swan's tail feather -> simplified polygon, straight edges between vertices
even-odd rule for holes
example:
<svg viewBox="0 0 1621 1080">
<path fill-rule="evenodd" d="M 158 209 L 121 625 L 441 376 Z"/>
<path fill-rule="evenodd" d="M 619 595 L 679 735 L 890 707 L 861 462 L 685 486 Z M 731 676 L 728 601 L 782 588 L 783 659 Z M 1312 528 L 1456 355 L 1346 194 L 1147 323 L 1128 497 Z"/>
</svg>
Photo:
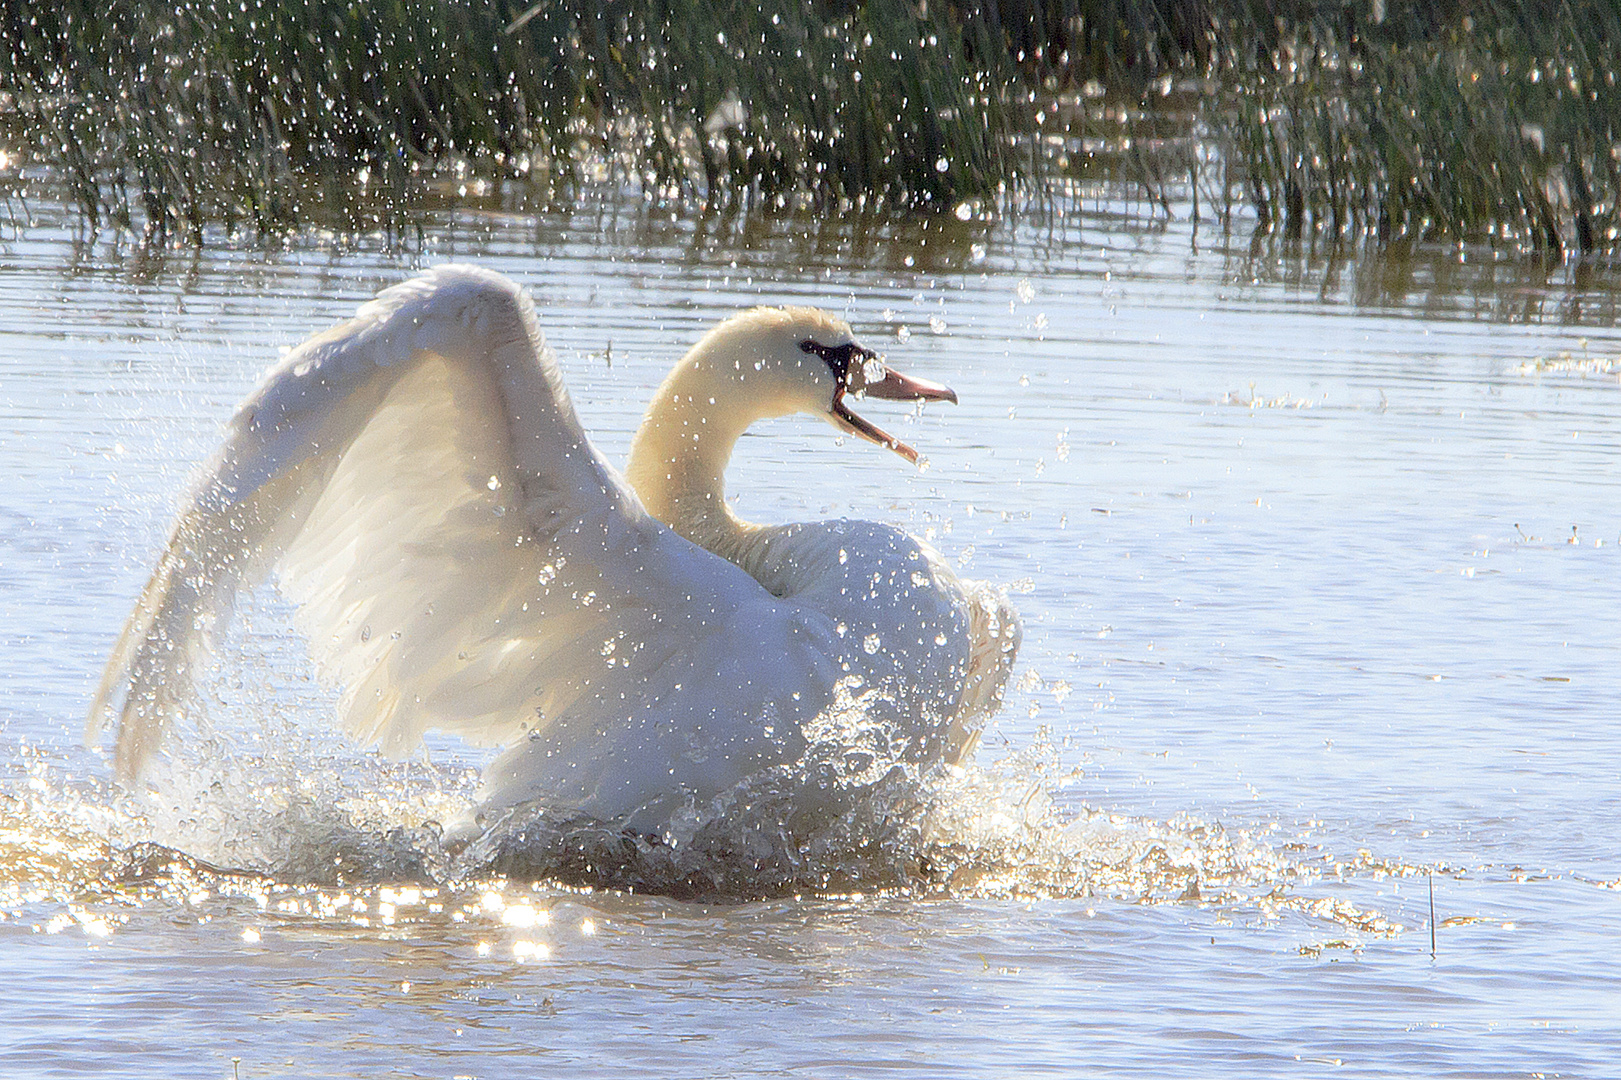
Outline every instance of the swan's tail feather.
<svg viewBox="0 0 1621 1080">
<path fill-rule="evenodd" d="M 961 747 L 954 759 L 960 761 L 972 754 L 984 725 L 1001 706 L 1007 685 L 1022 639 L 1022 623 L 1006 592 L 987 583 L 964 581 L 970 600 L 970 652 L 962 702 L 954 722 L 953 742 Z"/>
</svg>

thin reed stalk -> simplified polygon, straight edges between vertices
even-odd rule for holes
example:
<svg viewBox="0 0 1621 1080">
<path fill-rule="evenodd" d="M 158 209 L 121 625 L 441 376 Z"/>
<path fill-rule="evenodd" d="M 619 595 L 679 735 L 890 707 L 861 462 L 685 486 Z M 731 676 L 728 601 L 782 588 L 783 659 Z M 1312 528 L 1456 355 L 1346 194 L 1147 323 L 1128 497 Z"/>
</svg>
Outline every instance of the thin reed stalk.
<svg viewBox="0 0 1621 1080">
<path fill-rule="evenodd" d="M 992 194 L 1018 173 L 1007 152 L 1014 123 L 1006 65 L 979 25 L 907 0 L 824 5 L 806 0 L 391 0 L 180 0 L 115 4 L 70 0 L 48 5 L 6 0 L 0 11 L 0 84 L 12 137 L 30 156 L 56 166 L 93 223 L 137 224 L 156 236 L 197 236 L 206 222 L 243 220 L 265 231 L 343 199 L 359 183 L 382 213 L 403 203 L 435 168 L 566 184 L 598 171 L 701 200 L 772 198 L 791 192 L 868 204 L 916 205 Z"/>
<path fill-rule="evenodd" d="M 1616 0 L 1483 0 L 1388 8 L 1378 0 L 1344 4 L 1241 5 L 1224 27 L 1216 63 L 1220 90 L 1206 114 L 1245 168 L 1262 223 L 1277 223 L 1287 238 L 1312 227 L 1335 236 L 1505 241 L 1549 254 L 1621 249 L 1621 94 L 1615 82 L 1621 65 L 1621 3 Z"/>
<path fill-rule="evenodd" d="M 1227 221 L 1235 194 L 1250 201 L 1260 226 L 1293 241 L 1491 240 L 1547 253 L 1621 251 L 1621 0 L 1448 0 L 1429 6 L 1370 0 L 280 0 L 0 0 L 0 136 L 13 159 L 44 164 L 92 224 L 134 229 L 160 241 L 198 240 L 212 222 L 267 233 L 339 213 L 360 227 L 393 224 L 429 185 L 480 177 L 562 191 L 584 180 L 607 180 L 665 198 L 769 206 L 800 198 L 833 208 L 1006 206 L 1104 177 L 1142 191 L 1147 212 L 1168 214 L 1195 199 L 1201 171 Z"/>
</svg>

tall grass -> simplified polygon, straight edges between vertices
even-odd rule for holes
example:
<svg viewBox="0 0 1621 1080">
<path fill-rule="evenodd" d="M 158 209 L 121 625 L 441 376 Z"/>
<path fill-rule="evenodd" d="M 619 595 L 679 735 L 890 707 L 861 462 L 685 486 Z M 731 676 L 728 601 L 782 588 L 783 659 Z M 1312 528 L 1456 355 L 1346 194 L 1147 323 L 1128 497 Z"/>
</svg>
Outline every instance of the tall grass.
<svg viewBox="0 0 1621 1080">
<path fill-rule="evenodd" d="M 1547 252 L 1621 250 L 1621 87 L 1621 3 L 1616 0 L 1449 0 L 1440 4 L 1400 6 L 1354 0 L 1348 3 L 1239 4 L 1222 26 L 1214 65 L 1221 90 L 1205 113 L 1242 168 L 1260 218 L 1292 238 L 1314 228 L 1335 236 L 1371 234 L 1385 240 L 1402 236 L 1459 241 L 1492 238 Z"/>
<path fill-rule="evenodd" d="M 9 95 L 12 136 L 27 154 L 57 167 L 88 214 L 159 235 L 198 234 L 207 222 L 245 220 L 264 231 L 351 197 L 358 180 L 385 214 L 437 167 L 565 184 L 590 171 L 621 171 L 640 185 L 704 199 L 776 197 L 790 191 L 869 204 L 914 204 L 994 194 L 1019 172 L 1007 153 L 1014 123 L 1007 67 L 980 27 L 906 0 L 843 4 L 791 0 L 282 0 L 4 2 L 0 87 Z"/>
<path fill-rule="evenodd" d="M 198 237 L 211 221 L 269 232 L 337 209 L 363 220 L 392 222 L 432 179 L 470 175 L 557 189 L 592 177 L 687 201 L 766 203 L 805 197 L 827 206 L 942 206 L 1023 199 L 1063 173 L 1084 174 L 1085 147 L 1107 141 L 1123 175 L 1168 211 L 1170 189 L 1215 152 L 1223 204 L 1240 191 L 1265 229 L 1294 237 L 1491 239 L 1549 252 L 1621 250 L 1621 0 L 1452 0 L 1404 7 L 1373 0 L 119 0 L 0 0 L 0 127 L 23 159 L 47 163 L 90 217 L 166 239 Z M 1204 89 L 1196 107 L 1165 108 L 1171 79 Z M 1198 204 L 1199 179 L 1180 188 Z"/>
</svg>

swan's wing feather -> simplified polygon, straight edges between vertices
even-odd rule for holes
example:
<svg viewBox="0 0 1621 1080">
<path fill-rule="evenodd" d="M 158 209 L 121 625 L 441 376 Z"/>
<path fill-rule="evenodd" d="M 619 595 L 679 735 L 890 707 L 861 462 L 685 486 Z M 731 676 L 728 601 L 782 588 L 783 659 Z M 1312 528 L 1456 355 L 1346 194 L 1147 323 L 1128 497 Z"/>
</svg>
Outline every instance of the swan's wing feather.
<svg viewBox="0 0 1621 1080">
<path fill-rule="evenodd" d="M 279 552 L 281 539 L 295 531 L 342 451 L 345 433 L 357 430 L 380 399 L 387 380 L 379 376 L 411 354 L 413 324 L 391 318 L 409 299 L 385 294 L 347 322 L 305 342 L 272 367 L 229 422 L 221 445 L 194 482 L 171 529 L 168 544 L 110 656 L 88 715 L 93 738 L 120 695 L 116 767 L 121 776 L 132 777 L 159 742 L 168 723 L 191 699 L 194 670 L 205 659 L 216 628 L 228 620 L 237 589 L 256 580 Z"/>
<path fill-rule="evenodd" d="M 113 654 L 92 714 L 94 723 L 123 688 L 117 761 L 120 774 L 133 777 L 189 694 L 194 672 L 236 592 L 275 566 L 322 675 L 345 688 L 339 711 L 346 728 L 397 753 L 413 747 L 425 728 L 450 729 L 476 741 L 506 742 L 525 730 L 600 729 L 620 702 L 648 692 L 648 679 L 708 650 L 740 649 L 759 637 L 747 624 L 792 618 L 738 568 L 690 544 L 650 518 L 617 474 L 590 448 L 523 292 L 499 276 L 465 268 L 445 268 L 385 292 L 350 322 L 306 343 L 274 368 L 229 424 L 225 441 L 179 516 L 167 550 Z"/>
</svg>

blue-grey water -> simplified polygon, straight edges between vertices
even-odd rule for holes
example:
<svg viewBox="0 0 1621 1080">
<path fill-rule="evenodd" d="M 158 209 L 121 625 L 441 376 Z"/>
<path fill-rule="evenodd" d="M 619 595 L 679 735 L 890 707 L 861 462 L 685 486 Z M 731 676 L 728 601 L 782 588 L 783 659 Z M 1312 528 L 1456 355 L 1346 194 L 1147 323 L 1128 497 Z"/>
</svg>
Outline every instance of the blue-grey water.
<svg viewBox="0 0 1621 1080">
<path fill-rule="evenodd" d="M 603 195 L 561 212 L 456 211 L 429 218 L 412 252 L 311 233 L 273 252 L 225 241 L 161 259 L 82 232 L 48 206 L 0 237 L 0 1011 L 0 1072 L 15 1077 L 141 1077 L 1616 1076 L 1621 1022 L 1621 278 L 1611 269 L 1432 248 L 1349 261 L 1116 213 L 1104 202 L 1056 222 L 694 218 Z M 928 457 L 924 472 L 807 418 L 765 424 L 741 444 L 728 481 L 744 517 L 770 522 L 844 515 L 890 520 L 927 537 L 968 574 L 1007 586 L 1027 624 L 1015 688 L 967 771 L 930 775 L 869 814 L 862 851 L 817 838 L 828 888 L 693 901 L 450 866 L 424 823 L 466 802 L 481 755 L 442 741 L 408 764 L 384 760 L 330 732 L 332 692 L 313 683 L 285 610 L 267 589 L 249 605 L 214 674 L 208 718 L 183 734 L 161 783 L 131 794 L 113 785 L 105 751 L 84 747 L 84 714 L 109 647 L 144 582 L 186 479 L 264 366 L 410 270 L 454 258 L 502 270 L 530 288 L 592 438 L 621 462 L 643 405 L 670 363 L 715 320 L 751 303 L 808 302 L 838 310 L 897 367 L 952 384 L 962 404 L 914 411 L 868 404 Z M 856 891 L 862 874 L 885 844 L 883 888 Z"/>
</svg>

